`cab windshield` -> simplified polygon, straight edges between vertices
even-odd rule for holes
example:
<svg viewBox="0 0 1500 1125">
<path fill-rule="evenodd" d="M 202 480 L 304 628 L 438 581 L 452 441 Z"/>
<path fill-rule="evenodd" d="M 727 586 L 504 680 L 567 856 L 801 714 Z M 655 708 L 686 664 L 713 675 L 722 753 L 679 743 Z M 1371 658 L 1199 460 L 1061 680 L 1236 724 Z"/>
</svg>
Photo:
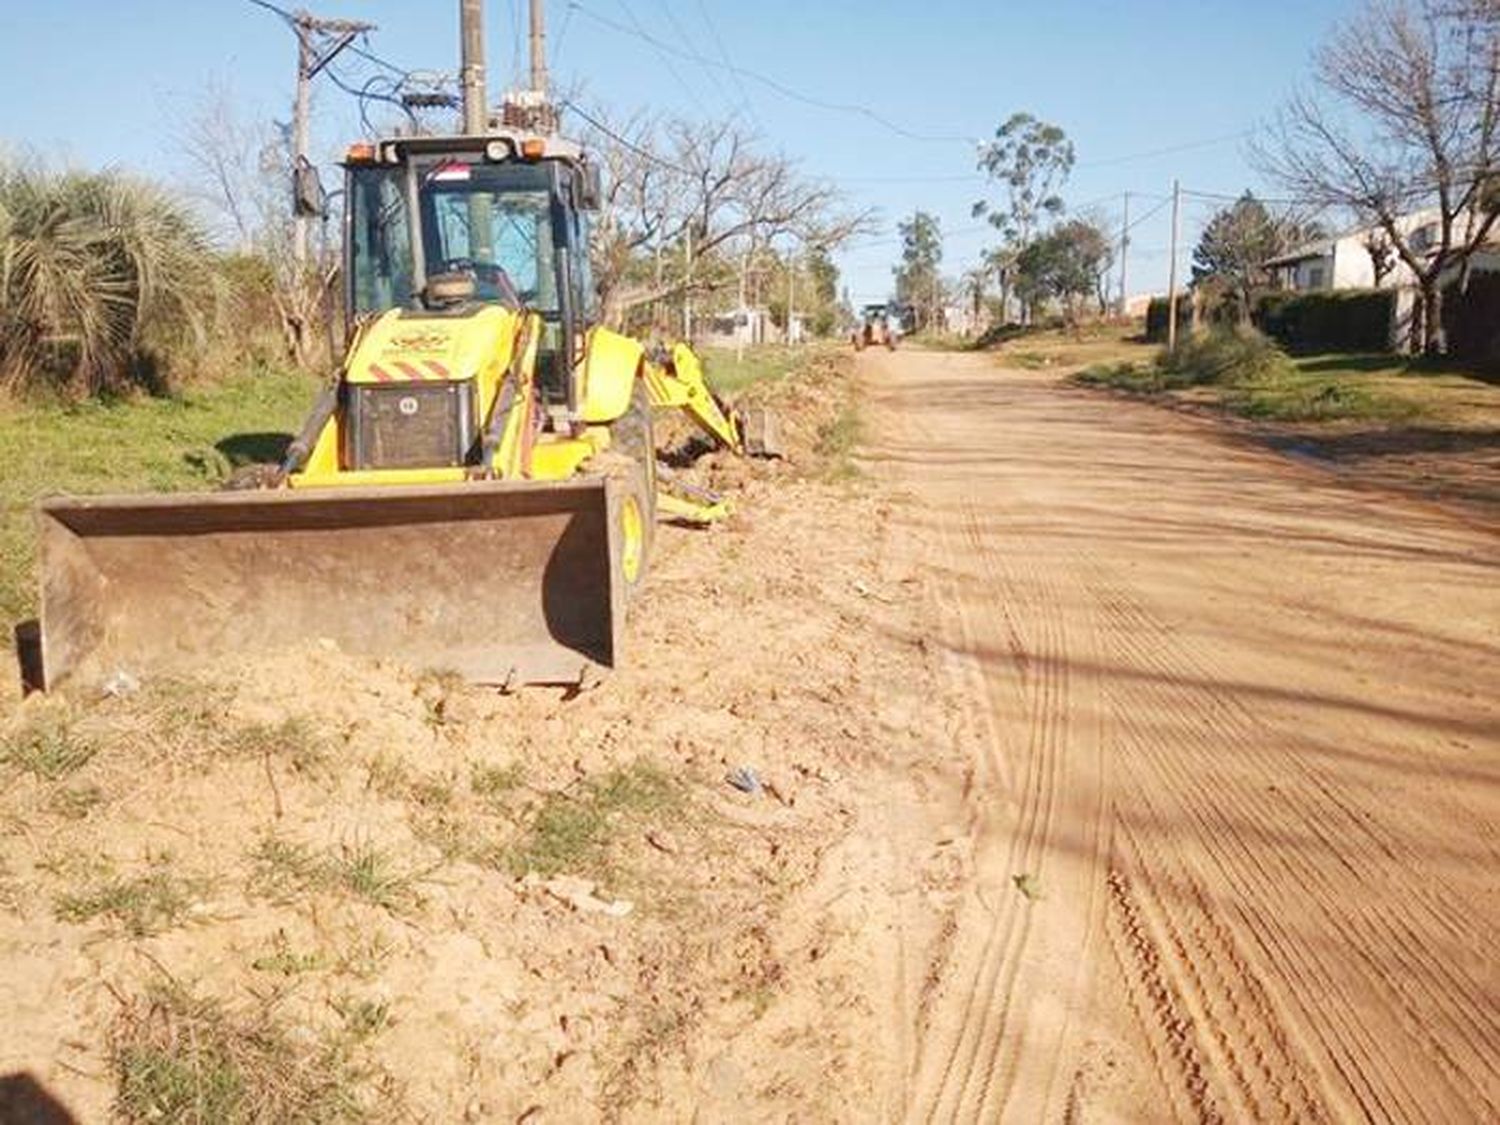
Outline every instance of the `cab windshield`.
<svg viewBox="0 0 1500 1125">
<path fill-rule="evenodd" d="M 489 164 L 440 160 L 416 166 L 423 265 L 427 277 L 447 272 L 472 275 L 478 300 L 525 305 L 553 321 L 560 315 L 556 250 L 559 242 L 549 170 L 545 165 Z M 356 314 L 412 304 L 416 299 L 406 168 L 359 168 L 351 171 L 350 305 Z"/>
</svg>

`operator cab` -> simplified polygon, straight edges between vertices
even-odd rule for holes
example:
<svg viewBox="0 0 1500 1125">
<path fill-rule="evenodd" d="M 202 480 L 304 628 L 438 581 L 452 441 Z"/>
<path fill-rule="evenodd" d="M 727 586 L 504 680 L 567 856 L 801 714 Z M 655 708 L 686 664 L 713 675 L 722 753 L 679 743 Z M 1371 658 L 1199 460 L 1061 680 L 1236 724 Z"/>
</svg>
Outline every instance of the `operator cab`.
<svg viewBox="0 0 1500 1125">
<path fill-rule="evenodd" d="M 503 131 L 483 136 L 410 137 L 352 146 L 346 158 L 345 262 L 347 326 L 396 307 L 428 314 L 465 316 L 488 304 L 540 314 L 545 326 L 539 354 L 538 383 L 546 404 L 575 410 L 568 370 L 581 354 L 583 333 L 596 318 L 594 291 L 589 266 L 587 213 L 598 207 L 599 179 L 578 146 L 558 137 Z"/>
</svg>

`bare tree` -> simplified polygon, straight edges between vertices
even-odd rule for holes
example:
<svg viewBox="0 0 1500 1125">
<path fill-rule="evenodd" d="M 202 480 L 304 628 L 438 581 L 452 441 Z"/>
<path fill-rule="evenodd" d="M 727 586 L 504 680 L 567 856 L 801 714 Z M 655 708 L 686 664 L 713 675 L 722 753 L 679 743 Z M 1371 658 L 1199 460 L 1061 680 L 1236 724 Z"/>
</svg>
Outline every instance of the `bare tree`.
<svg viewBox="0 0 1500 1125">
<path fill-rule="evenodd" d="M 1500 213 L 1500 179 L 1496 167 L 1497 126 L 1500 122 L 1500 20 L 1494 0 L 1369 0 L 1330 36 L 1315 58 L 1315 93 L 1293 97 L 1270 136 L 1256 148 L 1258 161 L 1267 172 L 1311 204 L 1348 210 L 1381 231 L 1395 256 L 1411 270 L 1421 293 L 1411 332 L 1412 347 L 1432 355 L 1442 350 L 1440 282 L 1456 266 L 1465 280 L 1471 255 L 1486 241 Z M 1420 236 L 1402 218 L 1427 207 L 1435 212 L 1433 228 Z"/>
<path fill-rule="evenodd" d="M 630 309 L 714 287 L 723 282 L 728 259 L 747 260 L 778 237 L 792 236 L 808 243 L 832 248 L 869 226 L 869 213 L 847 213 L 837 188 L 805 177 L 788 158 L 759 152 L 753 138 L 730 122 L 694 122 L 638 117 L 615 127 L 600 113 L 589 113 L 585 142 L 590 150 L 601 155 L 608 184 L 602 212 L 595 228 L 592 259 L 606 320 L 618 324 Z"/>
<path fill-rule="evenodd" d="M 294 222 L 290 205 L 292 158 L 288 137 L 274 123 L 245 121 L 236 110 L 232 92 L 223 82 L 210 82 L 179 129 L 179 145 L 194 178 L 189 188 L 214 224 L 220 241 L 266 263 L 272 278 L 271 294 L 287 358 L 299 366 L 311 366 L 320 352 L 329 292 L 339 273 L 336 248 L 325 245 L 306 271 L 298 267 L 291 252 Z"/>
</svg>

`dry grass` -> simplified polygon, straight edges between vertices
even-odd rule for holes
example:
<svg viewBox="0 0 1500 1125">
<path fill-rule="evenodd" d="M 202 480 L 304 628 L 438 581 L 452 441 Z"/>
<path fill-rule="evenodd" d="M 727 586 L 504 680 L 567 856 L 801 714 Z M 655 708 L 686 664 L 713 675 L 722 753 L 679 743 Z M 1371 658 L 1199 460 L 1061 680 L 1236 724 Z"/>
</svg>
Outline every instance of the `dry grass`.
<svg viewBox="0 0 1500 1125">
<path fill-rule="evenodd" d="M 0 739 L 0 764 L 50 782 L 64 779 L 89 763 L 98 753 L 98 744 L 79 730 L 65 714 L 48 714 L 32 721 Z"/>
<path fill-rule="evenodd" d="M 242 1123 L 366 1121 L 396 1115 L 381 1074 L 358 1061 L 359 1044 L 384 1028 L 388 1015 L 378 1021 L 360 1009 L 335 1032 L 314 1035 L 287 1025 L 272 998 L 238 1009 L 196 994 L 174 981 L 154 983 L 143 995 L 126 999 L 112 1031 L 110 1056 L 117 1083 L 116 1113 L 126 1122 L 234 1125 Z"/>
</svg>

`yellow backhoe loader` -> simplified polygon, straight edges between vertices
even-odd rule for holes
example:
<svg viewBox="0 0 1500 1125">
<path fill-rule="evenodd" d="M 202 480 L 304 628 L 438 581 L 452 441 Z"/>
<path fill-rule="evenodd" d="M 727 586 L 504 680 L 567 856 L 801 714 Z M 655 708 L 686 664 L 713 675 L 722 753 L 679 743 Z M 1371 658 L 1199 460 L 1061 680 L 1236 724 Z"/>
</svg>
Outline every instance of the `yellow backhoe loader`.
<svg viewBox="0 0 1500 1125">
<path fill-rule="evenodd" d="M 346 357 L 281 464 L 259 474 L 256 489 L 208 494 L 52 499 L 40 505 L 40 672 L 46 687 L 73 675 L 187 669 L 211 656 L 324 640 L 346 651 L 460 674 L 475 682 L 585 684 L 621 660 L 625 606 L 648 566 L 658 505 L 677 518 L 709 519 L 723 512 L 715 503 L 658 492 L 651 409 L 683 409 L 717 442 L 736 451 L 773 453 L 774 434 L 747 441 L 744 423 L 708 391 L 697 356 L 684 344 L 649 355 L 643 344 L 595 324 L 588 264 L 588 219 L 599 198 L 598 172 L 578 146 L 556 136 L 494 128 L 483 136 L 415 136 L 352 146 L 346 156 L 344 230 Z"/>
</svg>

